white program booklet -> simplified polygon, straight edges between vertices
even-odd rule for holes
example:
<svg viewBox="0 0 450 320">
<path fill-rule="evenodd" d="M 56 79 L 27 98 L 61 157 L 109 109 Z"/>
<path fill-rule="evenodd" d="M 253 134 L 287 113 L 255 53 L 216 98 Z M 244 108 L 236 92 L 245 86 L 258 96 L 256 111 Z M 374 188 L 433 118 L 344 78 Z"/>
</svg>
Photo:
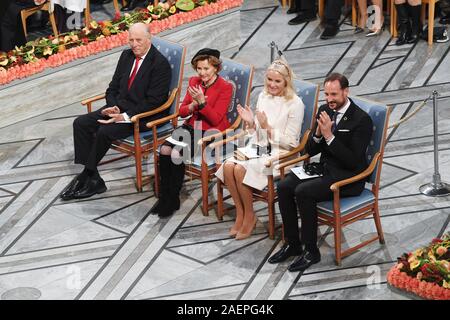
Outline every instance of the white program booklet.
<svg viewBox="0 0 450 320">
<path fill-rule="evenodd" d="M 184 148 L 184 147 L 188 146 L 188 144 L 184 142 L 180 141 L 178 141 L 172 138 L 172 136 L 171 136 L 167 138 L 166 141 L 173 144 Z"/>
<path fill-rule="evenodd" d="M 314 178 L 322 176 L 320 175 L 309 175 L 305 173 L 303 166 L 297 166 L 299 167 L 295 167 L 291 168 L 291 170 L 299 179 L 304 180 Z"/>
<path fill-rule="evenodd" d="M 261 156 L 257 155 L 257 149 L 252 147 L 249 145 L 245 146 L 247 147 L 237 148 L 238 151 L 244 155 L 247 159 L 251 159 L 258 158 Z"/>
</svg>

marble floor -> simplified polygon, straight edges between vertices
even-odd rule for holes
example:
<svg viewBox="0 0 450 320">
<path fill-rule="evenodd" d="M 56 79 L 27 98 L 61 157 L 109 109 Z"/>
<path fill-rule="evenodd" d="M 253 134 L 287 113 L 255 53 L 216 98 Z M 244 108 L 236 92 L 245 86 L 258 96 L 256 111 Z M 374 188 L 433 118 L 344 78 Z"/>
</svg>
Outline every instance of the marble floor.
<svg viewBox="0 0 450 320">
<path fill-rule="evenodd" d="M 287 272 L 288 261 L 279 265 L 267 264 L 267 259 L 280 245 L 280 215 L 276 214 L 277 240 L 270 240 L 266 232 L 267 210 L 261 203 L 257 207 L 258 222 L 255 234 L 246 240 L 236 241 L 227 235 L 233 220 L 233 212 L 218 222 L 213 211 L 206 217 L 201 214 L 199 182 L 187 179 L 182 192 L 182 208 L 169 218 L 160 219 L 148 211 L 155 201 L 152 189 L 146 186 L 141 194 L 134 189 L 134 163 L 128 159 L 100 167 L 100 172 L 109 187 L 107 192 L 85 200 L 62 202 L 57 196 L 80 169 L 73 161 L 72 120 L 84 111 L 79 103 L 67 105 L 61 100 L 55 110 L 0 128 L 0 299 L 213 299 L 248 300 L 381 299 L 404 300 L 412 297 L 388 289 L 385 275 L 400 254 L 426 244 L 433 238 L 450 230 L 450 196 L 435 198 L 421 195 L 418 187 L 431 181 L 433 172 L 433 142 L 432 103 L 428 104 L 407 122 L 389 131 L 381 180 L 380 209 L 386 244 L 373 243 L 344 259 L 340 268 L 334 264 L 334 247 L 332 230 L 320 227 L 319 238 L 322 261 L 301 274 Z M 383 102 L 393 107 L 391 124 L 411 113 L 434 89 L 440 93 L 438 101 L 440 166 L 441 180 L 450 182 L 450 56 L 450 43 L 435 44 L 430 49 L 424 41 L 411 45 L 396 47 L 386 30 L 379 37 L 367 38 L 362 34 L 354 35 L 348 19 L 343 16 L 340 33 L 332 40 L 325 41 L 318 39 L 322 29 L 317 20 L 298 26 L 287 25 L 290 17 L 272 0 L 245 0 L 241 13 L 241 47 L 232 58 L 255 66 L 256 74 L 253 83 L 252 104 L 262 87 L 263 71 L 270 59 L 269 41 L 274 40 L 299 77 L 320 83 L 330 71 L 343 72 L 351 81 L 351 94 Z M 362 220 L 344 229 L 343 247 L 348 246 L 373 234 L 376 228 L 371 220 Z M 152 162 L 146 162 L 145 169 L 152 173 Z"/>
</svg>

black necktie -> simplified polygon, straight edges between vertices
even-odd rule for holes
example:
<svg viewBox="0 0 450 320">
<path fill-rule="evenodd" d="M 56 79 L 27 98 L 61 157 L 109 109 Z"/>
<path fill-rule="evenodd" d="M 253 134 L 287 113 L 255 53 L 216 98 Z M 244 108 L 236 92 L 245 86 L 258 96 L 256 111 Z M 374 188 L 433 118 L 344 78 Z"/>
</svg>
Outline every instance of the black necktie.
<svg viewBox="0 0 450 320">
<path fill-rule="evenodd" d="M 337 115 L 340 113 L 338 112 L 334 112 L 332 118 L 331 117 L 332 123 L 331 131 L 334 132 L 336 128 L 337 124 L 336 121 L 337 123 Z"/>
</svg>

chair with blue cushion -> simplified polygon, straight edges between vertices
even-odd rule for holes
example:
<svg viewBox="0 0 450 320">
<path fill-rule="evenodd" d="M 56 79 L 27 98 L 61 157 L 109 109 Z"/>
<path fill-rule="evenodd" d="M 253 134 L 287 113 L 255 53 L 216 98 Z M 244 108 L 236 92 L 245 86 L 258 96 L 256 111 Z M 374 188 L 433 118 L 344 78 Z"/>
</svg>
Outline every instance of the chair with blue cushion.
<svg viewBox="0 0 450 320">
<path fill-rule="evenodd" d="M 382 244 L 384 243 L 384 237 L 381 224 L 378 206 L 378 198 L 381 170 L 389 118 L 391 108 L 383 104 L 367 100 L 357 97 L 352 97 L 353 102 L 369 114 L 373 123 L 373 133 L 368 147 L 366 153 L 367 161 L 369 165 L 366 170 L 351 178 L 339 181 L 333 184 L 330 188 L 333 193 L 333 200 L 317 203 L 318 217 L 319 224 L 324 224 L 334 228 L 334 233 L 336 265 L 340 265 L 342 258 L 367 245 L 377 240 Z M 352 223 L 370 216 L 374 217 L 377 235 L 368 240 L 364 241 L 353 247 L 349 248 L 344 251 L 341 250 L 342 228 Z M 340 198 L 339 189 L 344 186 L 359 180 L 365 180 L 371 185 L 370 189 L 366 187 L 359 196 L 347 197 Z M 307 155 L 292 161 L 301 161 L 307 159 Z"/>
<path fill-rule="evenodd" d="M 314 121 L 317 110 L 317 104 L 319 93 L 319 85 L 311 82 L 295 79 L 294 78 L 293 84 L 297 95 L 302 98 L 302 100 L 305 106 L 303 123 L 301 129 L 300 142 L 297 147 L 294 148 L 287 153 L 281 155 L 275 159 L 269 159 L 265 164 L 267 168 L 271 168 L 276 163 L 281 163 L 299 155 L 305 148 L 308 136 Z M 273 174 L 268 176 L 268 186 L 263 190 L 253 190 L 253 197 L 254 201 L 262 201 L 268 204 L 268 210 L 269 222 L 268 229 L 270 238 L 274 240 L 275 228 L 275 204 L 278 200 L 275 190 L 275 181 L 280 177 L 274 177 Z M 217 198 L 218 207 L 217 208 L 219 220 L 223 218 L 224 212 L 224 207 L 223 202 L 230 197 L 224 198 L 223 195 L 223 190 L 226 186 L 218 179 L 217 188 L 218 193 Z"/>
<path fill-rule="evenodd" d="M 136 169 L 136 188 L 140 193 L 143 187 L 142 166 L 142 158 L 147 157 L 152 151 L 156 150 L 159 146 L 171 133 L 177 126 L 179 100 L 183 76 L 183 72 L 186 48 L 180 44 L 176 43 L 157 37 L 152 37 L 152 45 L 156 47 L 167 59 L 170 65 L 172 72 L 170 87 L 170 94 L 168 100 L 161 106 L 151 111 L 135 115 L 130 119 L 134 127 L 134 134 L 124 139 L 114 141 L 111 148 L 125 154 L 121 156 L 99 163 L 103 164 L 122 159 L 127 157 L 134 156 Z M 139 121 L 163 111 L 167 109 L 170 109 L 170 115 L 146 125 L 152 130 L 140 132 L 139 125 Z M 92 102 L 106 98 L 104 94 L 81 101 L 82 105 L 87 105 L 88 112 L 92 112 Z M 157 171 L 155 169 L 155 180 L 158 181 Z M 156 162 L 156 156 L 154 152 L 154 159 Z M 155 188 L 158 188 L 158 184 L 155 184 Z"/>
<path fill-rule="evenodd" d="M 233 95 L 228 110 L 227 117 L 231 126 L 227 129 L 221 132 L 217 130 L 215 134 L 204 137 L 197 142 L 201 149 L 201 153 L 199 153 L 190 161 L 186 163 L 186 174 L 192 178 L 201 180 L 202 196 L 202 212 L 207 217 L 209 209 L 213 206 L 209 201 L 208 192 L 209 194 L 209 184 L 211 180 L 215 178 L 216 167 L 213 157 L 203 157 L 207 144 L 216 140 L 221 140 L 228 135 L 233 134 L 240 125 L 241 119 L 237 112 L 237 104 L 246 105 L 248 102 L 251 90 L 251 86 L 253 75 L 253 67 L 228 59 L 223 58 L 222 61 L 222 70 L 219 72 L 220 76 L 231 83 L 233 88 Z M 155 164 L 155 176 L 158 168 Z"/>
</svg>

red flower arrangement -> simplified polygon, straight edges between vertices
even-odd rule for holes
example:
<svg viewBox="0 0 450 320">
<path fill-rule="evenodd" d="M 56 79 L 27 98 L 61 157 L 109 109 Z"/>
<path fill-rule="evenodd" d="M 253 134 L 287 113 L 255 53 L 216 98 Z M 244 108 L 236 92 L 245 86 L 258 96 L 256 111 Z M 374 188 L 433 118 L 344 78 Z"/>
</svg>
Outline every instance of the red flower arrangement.
<svg viewBox="0 0 450 320">
<path fill-rule="evenodd" d="M 37 39 L 7 53 L 0 51 L 0 85 L 6 84 L 17 79 L 21 79 L 43 71 L 47 68 L 53 68 L 69 62 L 108 50 L 128 44 L 128 29 L 131 24 L 138 22 L 143 22 L 150 25 L 152 34 L 156 34 L 211 15 L 217 14 L 232 8 L 242 5 L 243 0 L 177 0 L 174 6 L 171 2 L 159 3 L 158 6 L 149 6 L 143 9 L 138 9 L 132 13 L 121 16 L 119 12 L 111 21 L 92 22 L 80 31 L 75 31 L 55 37 L 51 36 Z"/>
<path fill-rule="evenodd" d="M 423 298 L 434 300 L 450 300 L 450 232 L 439 239 L 433 239 L 431 244 L 427 247 L 418 249 L 411 253 L 406 253 L 399 257 L 396 265 L 391 268 L 387 275 L 387 280 L 389 284 L 397 288 L 411 292 Z"/>
</svg>

